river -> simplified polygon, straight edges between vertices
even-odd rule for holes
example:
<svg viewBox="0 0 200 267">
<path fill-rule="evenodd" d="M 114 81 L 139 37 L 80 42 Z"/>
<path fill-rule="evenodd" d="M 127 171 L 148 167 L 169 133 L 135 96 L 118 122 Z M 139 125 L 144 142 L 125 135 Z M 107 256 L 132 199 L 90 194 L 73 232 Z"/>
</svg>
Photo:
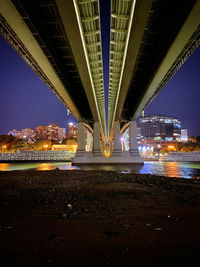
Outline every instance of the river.
<svg viewBox="0 0 200 267">
<path fill-rule="evenodd" d="M 183 162 L 152 162 L 148 161 L 141 165 L 134 165 L 136 164 L 126 165 L 119 164 L 117 165 L 90 165 L 78 167 L 76 166 L 72 166 L 70 162 L 47 162 L 49 163 L 43 162 L 35 162 L 13 163 L 0 163 L 0 171 L 26 170 L 30 169 L 37 170 L 51 170 L 57 168 L 64 170 L 76 170 L 74 169 L 81 170 L 79 169 L 86 170 L 100 170 L 98 169 L 107 170 L 118 171 L 123 173 L 130 172 L 145 174 L 149 174 L 165 176 L 169 177 L 194 178 L 200 178 L 200 162 L 193 162 L 195 163 L 187 162 L 189 163 Z"/>
</svg>

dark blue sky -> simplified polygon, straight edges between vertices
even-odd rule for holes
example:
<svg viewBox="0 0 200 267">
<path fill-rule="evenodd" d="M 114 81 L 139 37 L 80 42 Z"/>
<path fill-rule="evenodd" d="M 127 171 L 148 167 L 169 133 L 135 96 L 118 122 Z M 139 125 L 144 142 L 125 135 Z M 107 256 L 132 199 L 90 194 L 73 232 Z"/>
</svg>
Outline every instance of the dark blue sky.
<svg viewBox="0 0 200 267">
<path fill-rule="evenodd" d="M 99 1 L 100 7 L 100 16 L 101 38 L 102 46 L 103 64 L 104 84 L 105 104 L 106 122 L 107 128 L 108 126 L 108 102 L 109 82 L 109 62 L 110 42 L 110 29 L 111 5 L 110 7 L 111 1 L 107 1 L 101 0 Z"/>
<path fill-rule="evenodd" d="M 37 76 L 23 60 L 0 35 L 0 115 L 0 134 L 7 134 L 9 130 L 15 129 L 34 128 L 39 125 L 47 125 L 51 123 L 56 123 L 63 127 L 67 127 L 67 123 L 76 120 L 72 115 L 67 116 L 67 111 L 65 107 L 50 90 Z M 182 123 L 182 127 L 189 129 L 189 135 L 200 135 L 200 110 L 199 106 L 200 98 L 200 48 L 198 48 L 178 72 L 163 89 L 153 102 L 149 106 L 144 113 L 148 114 L 161 114 L 178 117 Z M 104 67 L 108 67 L 108 62 L 104 62 Z M 108 76 L 105 82 L 108 88 Z M 107 71 L 103 73 L 108 75 Z"/>
<path fill-rule="evenodd" d="M 180 119 L 182 123 L 182 128 L 188 128 L 189 136 L 193 135 L 195 136 L 200 135 L 200 46 L 184 64 L 181 68 L 161 91 L 149 106 L 146 108 L 145 113 L 148 114 L 162 114 L 176 117 Z"/>
<path fill-rule="evenodd" d="M 47 125 L 51 123 L 57 123 L 62 127 L 66 128 L 69 121 L 75 121 L 75 119 L 72 115 L 68 116 L 66 107 L 42 81 L 4 39 L 0 35 L 0 102 L 1 100 L 0 109 L 0 134 L 6 134 L 8 131 L 13 129 L 34 128 L 39 125 Z"/>
</svg>

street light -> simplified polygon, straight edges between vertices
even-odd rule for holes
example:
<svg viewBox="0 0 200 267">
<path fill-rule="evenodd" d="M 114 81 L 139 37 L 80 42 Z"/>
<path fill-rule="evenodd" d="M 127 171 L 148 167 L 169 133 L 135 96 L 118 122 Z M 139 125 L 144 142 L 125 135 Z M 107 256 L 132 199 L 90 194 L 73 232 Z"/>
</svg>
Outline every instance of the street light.
<svg viewBox="0 0 200 267">
<path fill-rule="evenodd" d="M 48 144 L 46 144 L 44 145 L 43 146 L 47 151 L 48 145 Z"/>
<path fill-rule="evenodd" d="M 7 147 L 7 145 L 3 145 L 2 148 L 2 153 L 4 153 L 4 149 L 8 148 Z"/>
</svg>

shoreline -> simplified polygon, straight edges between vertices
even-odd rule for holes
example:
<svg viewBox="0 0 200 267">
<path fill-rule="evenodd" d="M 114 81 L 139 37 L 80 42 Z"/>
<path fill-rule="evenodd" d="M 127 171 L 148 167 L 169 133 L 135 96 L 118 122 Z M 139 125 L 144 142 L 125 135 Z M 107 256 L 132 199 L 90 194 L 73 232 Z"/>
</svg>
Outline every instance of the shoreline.
<svg viewBox="0 0 200 267">
<path fill-rule="evenodd" d="M 113 171 L 107 171 L 97 170 L 93 171 L 77 170 L 72 171 L 55 169 L 50 171 L 21 170 L 21 171 L 0 172 L 0 244 L 1 258 L 6 260 L 8 266 L 18 265 L 23 266 L 131 266 L 165 266 L 172 264 L 195 263 L 198 256 L 198 246 L 200 239 L 200 180 L 196 180 L 180 178 L 172 178 L 147 174 L 121 173 Z"/>
</svg>

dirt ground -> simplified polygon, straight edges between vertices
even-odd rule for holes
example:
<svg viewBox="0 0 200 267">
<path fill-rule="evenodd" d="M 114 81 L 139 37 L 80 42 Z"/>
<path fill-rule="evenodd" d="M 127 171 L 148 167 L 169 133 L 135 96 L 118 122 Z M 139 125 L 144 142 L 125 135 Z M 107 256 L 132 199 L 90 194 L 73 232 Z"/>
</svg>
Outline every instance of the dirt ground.
<svg viewBox="0 0 200 267">
<path fill-rule="evenodd" d="M 50 171 L 22 171 L 0 172 L 0 252 L 1 266 L 66 266 L 163 266 L 187 264 L 189 266 L 196 266 L 195 261 L 199 262 L 200 229 L 200 180 L 193 180 L 177 178 L 170 178 L 148 175 L 130 174 L 107 171 L 62 171 L 57 169 Z"/>
</svg>

